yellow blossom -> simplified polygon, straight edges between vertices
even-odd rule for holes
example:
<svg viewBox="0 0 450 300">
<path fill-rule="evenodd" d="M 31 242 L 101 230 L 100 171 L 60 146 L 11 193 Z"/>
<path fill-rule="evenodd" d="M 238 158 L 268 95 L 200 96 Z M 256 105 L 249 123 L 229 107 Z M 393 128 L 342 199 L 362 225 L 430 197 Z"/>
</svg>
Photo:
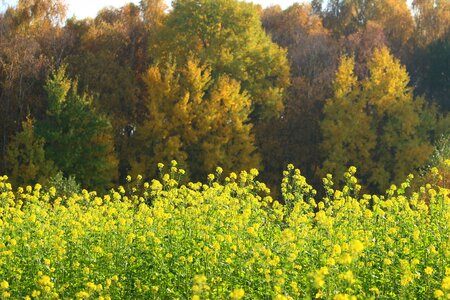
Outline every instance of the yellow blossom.
<svg viewBox="0 0 450 300">
<path fill-rule="evenodd" d="M 238 300 L 243 298 L 245 294 L 244 289 L 240 288 L 233 290 L 230 294 L 230 298 L 233 299 Z"/>
<path fill-rule="evenodd" d="M 442 281 L 442 285 L 441 285 L 444 290 L 450 290 L 450 276 L 445 276 L 447 277 L 444 277 Z"/>
<path fill-rule="evenodd" d="M 0 284 L 0 288 L 3 289 L 8 289 L 9 287 L 9 283 L 7 281 L 3 280 Z"/>
</svg>

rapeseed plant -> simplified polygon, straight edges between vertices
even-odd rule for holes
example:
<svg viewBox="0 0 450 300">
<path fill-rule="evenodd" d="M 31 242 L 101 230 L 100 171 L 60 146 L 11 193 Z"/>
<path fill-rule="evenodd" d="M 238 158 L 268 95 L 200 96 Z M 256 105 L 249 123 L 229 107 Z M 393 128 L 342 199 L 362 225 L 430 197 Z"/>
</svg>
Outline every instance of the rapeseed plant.
<svg viewBox="0 0 450 300">
<path fill-rule="evenodd" d="M 102 195 L 84 190 L 77 194 L 60 196 L 54 188 L 44 189 L 39 185 L 13 189 L 6 176 L 0 177 L 0 298 L 27 299 L 43 298 L 104 299 L 139 298 L 242 299 L 268 298 L 281 299 L 315 298 L 322 299 L 411 298 L 442 298 L 450 295 L 450 190 L 433 184 L 411 191 L 410 178 L 402 185 L 390 187 L 385 195 L 361 195 L 355 168 L 350 168 L 344 176 L 348 182 L 341 189 L 335 186 L 331 174 L 324 179 L 325 195 L 321 200 L 297 168 L 289 164 L 281 187 L 282 201 L 273 199 L 268 188 L 257 180 L 257 170 L 224 176 L 221 167 L 207 178 L 207 183 L 180 183 L 184 171 L 172 162 L 168 173 L 164 173 L 164 166 L 160 164 L 161 179 L 143 183 L 142 176 L 127 179 L 127 184 Z"/>
</svg>

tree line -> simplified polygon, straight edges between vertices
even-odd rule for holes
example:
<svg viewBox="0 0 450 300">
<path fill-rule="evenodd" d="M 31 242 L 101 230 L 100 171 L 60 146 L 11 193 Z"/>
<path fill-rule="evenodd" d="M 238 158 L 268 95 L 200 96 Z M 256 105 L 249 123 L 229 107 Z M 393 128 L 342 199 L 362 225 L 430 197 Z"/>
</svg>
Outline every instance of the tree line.
<svg viewBox="0 0 450 300">
<path fill-rule="evenodd" d="M 0 173 L 7 173 L 16 185 L 44 183 L 58 177 L 74 178 L 81 186 L 91 189 L 105 190 L 114 184 L 125 182 L 128 174 L 158 177 L 157 163 L 178 160 L 191 180 L 201 180 L 219 164 L 226 171 L 259 168 L 265 181 L 276 187 L 286 164 L 293 163 L 316 183 L 330 171 L 341 181 L 348 166 L 357 164 L 366 191 L 383 191 L 390 182 L 401 182 L 411 172 L 418 173 L 433 161 L 433 153 L 448 149 L 450 97 L 450 3 L 445 0 L 414 0 L 410 8 L 405 0 L 314 0 L 305 4 L 295 4 L 284 10 L 277 6 L 265 8 L 250 3 L 233 0 L 174 0 L 169 10 L 162 0 L 142 0 L 138 5 L 131 3 L 119 8 L 104 8 L 95 18 L 79 19 L 66 17 L 66 8 L 62 0 L 22 0 L 0 14 Z"/>
</svg>

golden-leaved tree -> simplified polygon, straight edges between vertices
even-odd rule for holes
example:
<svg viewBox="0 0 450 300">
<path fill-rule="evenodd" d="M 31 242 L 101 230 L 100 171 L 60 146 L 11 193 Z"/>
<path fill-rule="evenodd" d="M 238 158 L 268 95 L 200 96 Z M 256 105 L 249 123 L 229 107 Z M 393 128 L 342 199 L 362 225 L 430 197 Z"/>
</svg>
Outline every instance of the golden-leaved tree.
<svg viewBox="0 0 450 300">
<path fill-rule="evenodd" d="M 231 78 L 240 82 L 242 89 L 247 91 L 251 99 L 252 111 L 251 117 L 254 122 L 269 119 L 280 114 L 283 110 L 285 91 L 289 84 L 289 66 L 285 51 L 272 42 L 261 26 L 260 13 L 255 5 L 241 1 L 231 0 L 175 0 L 172 4 L 173 8 L 159 33 L 158 46 L 154 49 L 159 59 L 166 60 L 171 57 L 183 65 L 193 55 L 203 64 L 211 66 L 211 75 L 214 80 L 225 74 Z"/>
<path fill-rule="evenodd" d="M 137 173 L 152 177 L 156 175 L 157 163 L 161 162 L 166 163 L 175 158 L 188 172 L 193 179 L 198 179 L 203 177 L 217 166 L 221 166 L 227 171 L 259 167 L 260 158 L 256 151 L 254 136 L 251 132 L 252 126 L 248 121 L 251 110 L 250 98 L 246 92 L 241 92 L 240 83 L 224 75 L 215 80 L 211 77 L 211 68 L 200 64 L 197 60 L 191 59 L 181 66 L 171 63 L 151 66 L 144 78 L 147 88 L 146 104 L 148 113 L 146 120 L 138 127 L 134 137 L 136 153 L 132 166 L 133 173 Z"/>
<path fill-rule="evenodd" d="M 324 119 L 322 123 L 322 131 L 324 139 L 321 149 L 327 154 L 327 159 L 323 165 L 324 172 L 332 172 L 338 175 L 342 175 L 345 168 L 350 165 L 359 165 L 361 177 L 370 190 L 381 190 L 386 188 L 389 182 L 400 182 L 405 179 L 408 174 L 415 171 L 426 163 L 432 151 L 431 141 L 437 127 L 437 115 L 434 109 L 425 106 L 423 99 L 419 98 L 414 99 L 412 89 L 408 87 L 409 77 L 404 67 L 389 52 L 386 48 L 375 50 L 372 59 L 369 63 L 369 76 L 363 80 L 359 80 L 353 75 L 354 59 L 346 57 L 342 58 L 340 67 L 336 75 L 333 98 L 328 101 L 324 109 Z"/>
<path fill-rule="evenodd" d="M 0 115 L 0 173 L 4 174 L 7 170 L 6 154 L 10 140 L 22 130 L 21 126 L 28 116 L 38 120 L 45 112 L 45 91 L 43 87 L 46 75 L 52 63 L 58 65 L 65 53 L 66 47 L 63 31 L 61 26 L 65 17 L 66 8 L 62 0 L 18 0 L 15 6 L 8 6 L 5 11 L 0 9 Z"/>
<path fill-rule="evenodd" d="M 323 139 L 321 146 L 327 158 L 323 165 L 323 169 L 338 175 L 343 175 L 349 165 L 358 165 L 362 174 L 370 174 L 373 163 L 371 157 L 371 151 L 376 147 L 376 134 L 371 127 L 371 118 L 366 112 L 366 99 L 362 98 L 362 92 L 360 88 L 360 83 L 354 73 L 355 59 L 343 56 L 334 81 L 334 97 L 327 102 L 324 108 L 324 118 L 321 124 Z"/>
<path fill-rule="evenodd" d="M 22 123 L 22 131 L 18 132 L 11 140 L 8 146 L 6 154 L 7 171 L 10 177 L 11 182 L 17 186 L 40 183 L 44 183 L 52 176 L 56 174 L 57 170 L 53 162 L 46 157 L 44 149 L 45 142 L 43 138 L 37 136 L 34 131 L 33 125 L 33 121 L 31 118 L 27 118 L 27 120 Z"/>
<path fill-rule="evenodd" d="M 427 45 L 445 36 L 450 29 L 450 2 L 447 0 L 412 0 L 412 9 L 414 13 L 415 23 L 415 34 L 416 44 L 419 46 Z"/>
</svg>

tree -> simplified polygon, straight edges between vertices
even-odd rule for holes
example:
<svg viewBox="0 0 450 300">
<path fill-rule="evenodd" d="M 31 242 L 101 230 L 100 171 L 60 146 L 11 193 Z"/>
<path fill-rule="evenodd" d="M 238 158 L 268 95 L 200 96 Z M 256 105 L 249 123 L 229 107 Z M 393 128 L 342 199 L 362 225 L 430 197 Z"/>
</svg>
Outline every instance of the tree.
<svg viewBox="0 0 450 300">
<path fill-rule="evenodd" d="M 140 6 L 144 17 L 144 21 L 148 30 L 152 33 L 156 33 L 162 26 L 165 20 L 166 16 L 165 12 L 167 8 L 168 8 L 164 0 L 140 0 Z"/>
<path fill-rule="evenodd" d="M 349 0 L 331 0 L 327 1 L 327 5 L 324 10 L 323 14 L 325 27 L 333 31 L 333 36 L 338 37 L 351 33 L 354 29 L 350 26 L 352 22 L 354 15 L 355 11 L 352 10 L 351 3 Z"/>
<path fill-rule="evenodd" d="M 414 0 L 412 3 L 412 8 L 414 13 L 415 23 L 416 24 L 415 33 L 416 44 L 423 47 L 440 38 L 446 34 L 450 29 L 450 3 L 446 0 Z"/>
<path fill-rule="evenodd" d="M 412 65 L 415 72 L 414 73 L 415 84 L 417 85 L 417 93 L 422 94 L 430 101 L 434 101 L 440 106 L 440 110 L 444 113 L 450 112 L 450 29 L 446 35 L 429 44 L 423 48 L 417 48 Z"/>
<path fill-rule="evenodd" d="M 374 50 L 387 47 L 387 43 L 382 26 L 375 22 L 369 21 L 366 27 L 361 29 L 345 38 L 343 45 L 346 53 L 351 56 L 354 56 L 355 62 L 355 73 L 358 78 L 366 78 L 369 74 L 368 65 L 373 56 Z"/>
<path fill-rule="evenodd" d="M 371 126 L 371 118 L 365 111 L 367 104 L 367 100 L 362 95 L 358 79 L 354 73 L 354 59 L 344 56 L 341 60 L 336 76 L 333 87 L 334 95 L 332 99 L 328 100 L 324 108 L 324 118 L 321 124 L 323 139 L 321 147 L 327 157 L 322 168 L 322 173 L 331 172 L 339 179 L 351 165 L 360 167 L 360 173 L 366 177 L 370 176 L 373 165 L 371 154 L 376 145 L 376 133 Z"/>
<path fill-rule="evenodd" d="M 12 137 L 20 131 L 22 122 L 30 115 L 37 120 L 45 113 L 45 93 L 43 85 L 51 63 L 59 64 L 64 56 L 67 44 L 61 27 L 65 12 L 65 7 L 61 0 L 20 0 L 15 7 L 8 7 L 4 13 L 0 13 L 0 121 L 0 174 L 6 170 L 5 159 L 7 145 Z"/>
<path fill-rule="evenodd" d="M 155 65 L 150 67 L 145 77 L 147 88 L 147 106 L 148 116 L 141 126 L 138 126 L 134 139 L 136 146 L 136 159 L 133 163 L 133 172 L 151 177 L 156 175 L 156 167 L 159 162 L 167 163 L 174 158 L 188 171 L 193 179 L 202 179 L 217 166 L 221 166 L 227 171 L 239 169 L 246 169 L 259 166 L 259 158 L 254 145 L 255 141 L 251 131 L 252 125 L 248 123 L 250 111 L 250 98 L 246 92 L 241 92 L 240 83 L 224 75 L 213 81 L 210 67 L 202 66 L 198 61 L 190 59 L 184 66 L 180 67 L 173 63 L 169 63 L 165 65 Z"/>
<path fill-rule="evenodd" d="M 406 0 L 333 0 L 327 2 L 328 4 L 322 13 L 325 27 L 333 31 L 335 37 L 343 37 L 365 29 L 369 22 L 374 22 L 383 28 L 383 32 L 389 47 L 397 56 L 405 52 L 404 48 L 412 35 L 414 26 L 413 20 Z M 318 1 L 316 1 L 314 6 L 318 7 Z"/>
<path fill-rule="evenodd" d="M 183 65 L 192 55 L 198 58 L 202 64 L 208 64 L 211 68 L 211 75 L 214 80 L 225 74 L 241 83 L 241 88 L 249 93 L 252 104 L 252 121 L 256 122 L 276 116 L 283 110 L 284 91 L 289 84 L 289 68 L 285 51 L 272 42 L 262 29 L 259 12 L 253 4 L 232 0 L 177 0 L 172 3 L 173 8 L 159 34 L 159 42 L 156 51 L 160 60 L 166 61 L 172 57 L 178 64 Z"/>
<path fill-rule="evenodd" d="M 292 163 L 301 168 L 304 175 L 312 179 L 316 178 L 318 169 L 323 159 L 319 146 L 321 140 L 320 121 L 325 100 L 331 96 L 333 80 L 338 60 L 339 51 L 337 42 L 330 36 L 330 32 L 323 27 L 321 17 L 313 12 L 312 7 L 307 4 L 295 4 L 284 10 L 277 6 L 267 8 L 263 11 L 262 22 L 265 29 L 275 42 L 288 50 L 288 56 L 291 67 L 291 85 L 288 90 L 285 107 L 282 117 L 269 123 L 264 128 L 258 127 L 264 137 L 264 142 L 259 146 L 264 159 L 264 170 L 261 174 L 264 180 L 276 188 L 281 180 L 281 175 L 286 165 Z"/>
<path fill-rule="evenodd" d="M 408 44 L 414 33 L 414 20 L 409 7 L 407 1 L 403 0 L 382 0 L 377 16 L 372 20 L 382 26 L 387 45 L 393 54 L 403 60 L 408 51 L 409 44 Z"/>
<path fill-rule="evenodd" d="M 337 75 L 334 91 L 334 96 L 327 104 L 324 111 L 325 116 L 322 125 L 324 140 L 322 144 L 322 149 L 328 156 L 323 166 L 323 170 L 330 171 L 342 176 L 342 168 L 351 165 L 359 165 L 363 180 L 370 190 L 382 190 L 386 188 L 389 182 L 402 182 L 410 172 L 416 171 L 424 165 L 432 151 L 431 143 L 435 134 L 438 122 L 435 110 L 427 107 L 421 98 L 414 99 L 412 89 L 408 87 L 409 77 L 404 67 L 391 55 L 387 49 L 383 48 L 375 51 L 369 65 L 369 76 L 359 83 L 353 73 L 354 63 L 352 59 L 343 59 Z"/>
<path fill-rule="evenodd" d="M 93 104 L 98 111 L 108 116 L 112 123 L 115 147 L 119 160 L 119 173 L 122 180 L 127 176 L 130 168 L 129 160 L 131 151 L 129 147 L 131 130 L 136 126 L 138 120 L 143 118 L 141 100 L 145 89 L 141 79 L 142 75 L 149 65 L 147 52 L 149 35 L 147 25 L 141 17 L 142 9 L 132 3 L 118 9 L 113 8 L 103 9 L 93 21 L 71 21 L 67 27 L 76 34 L 79 45 L 74 53 L 68 58 L 69 70 L 73 76 L 77 76 L 80 88 L 84 90 L 89 90 L 97 95 L 96 100 Z"/>
<path fill-rule="evenodd" d="M 65 17 L 66 11 L 66 6 L 63 1 L 59 0 L 19 0 L 16 7 L 12 11 L 15 21 L 14 23 L 18 26 L 32 26 L 36 28 L 41 28 L 45 26 L 50 26 L 54 25 L 61 24 Z"/>
<path fill-rule="evenodd" d="M 28 118 L 25 122 L 22 123 L 22 131 L 16 134 L 8 145 L 6 155 L 7 173 L 10 177 L 11 182 L 18 186 L 31 185 L 38 183 L 44 183 L 52 176 L 56 174 L 56 169 L 53 162 L 47 159 L 44 150 L 44 139 L 37 136 L 34 131 L 32 118 Z"/>
<path fill-rule="evenodd" d="M 110 124 L 106 118 L 97 114 L 91 105 L 92 99 L 85 94 L 81 96 L 77 94 L 77 84 L 66 77 L 66 67 L 64 66 L 51 73 L 45 85 L 48 95 L 48 108 L 46 117 L 36 123 L 36 133 L 45 139 L 45 151 L 48 158 L 54 161 L 59 170 L 63 171 L 65 178 L 73 175 L 82 186 L 88 188 L 94 188 L 102 190 L 117 179 L 117 162 L 114 151 Z"/>
</svg>

